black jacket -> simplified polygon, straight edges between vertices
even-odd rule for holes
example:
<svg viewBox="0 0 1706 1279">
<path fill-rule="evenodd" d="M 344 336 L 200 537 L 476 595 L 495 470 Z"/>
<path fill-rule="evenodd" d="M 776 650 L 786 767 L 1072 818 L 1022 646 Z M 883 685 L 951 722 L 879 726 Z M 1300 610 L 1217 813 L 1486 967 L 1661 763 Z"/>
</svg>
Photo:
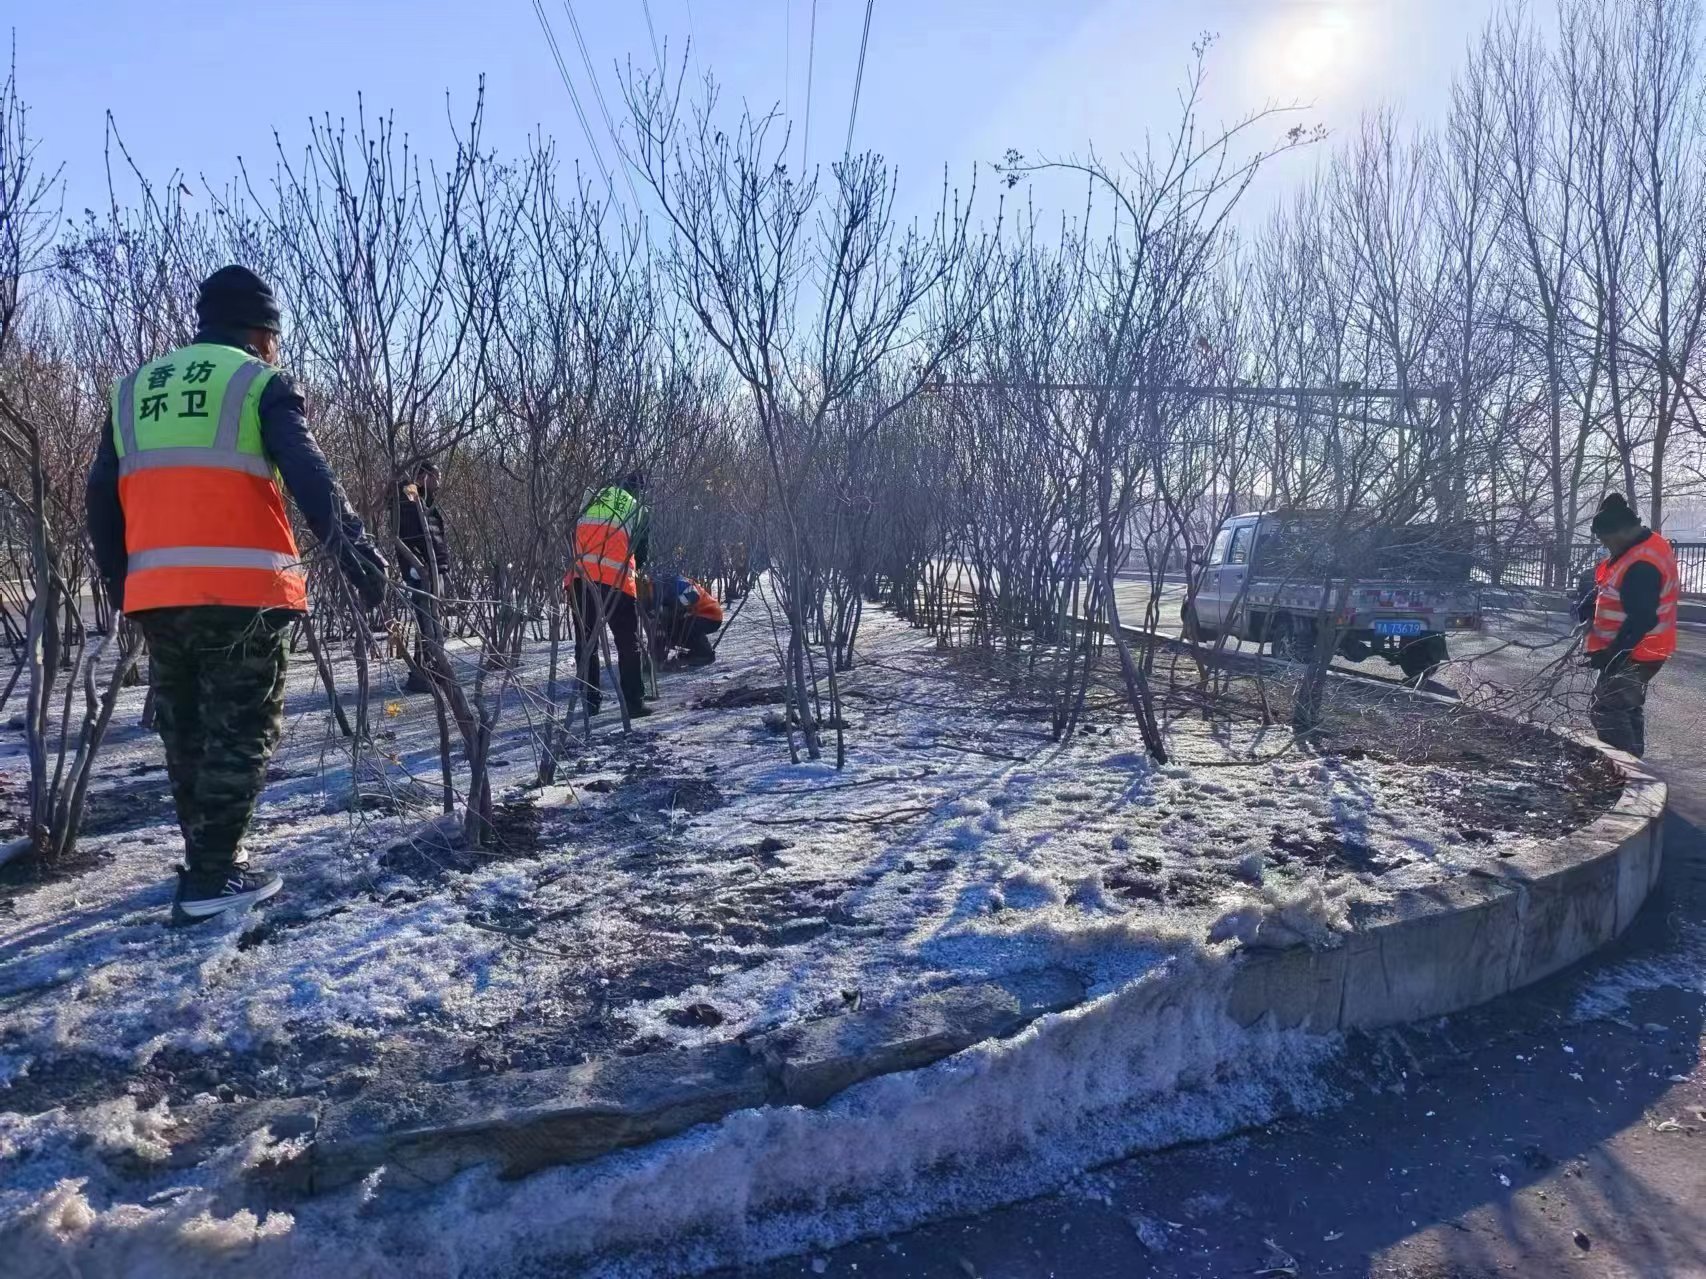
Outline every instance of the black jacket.
<svg viewBox="0 0 1706 1279">
<path fill-rule="evenodd" d="M 397 498 L 397 538 L 422 565 L 434 564 L 441 578 L 448 573 L 451 563 L 442 509 L 417 491 L 412 498 L 407 491 L 411 486 L 406 484 L 399 487 Z"/>
<path fill-rule="evenodd" d="M 345 572 L 358 582 L 376 570 L 382 575 L 387 563 L 371 542 L 307 425 L 303 398 L 287 375 L 278 371 L 266 384 L 258 406 L 263 447 L 316 540 L 336 553 Z M 110 410 L 86 484 L 87 521 L 96 564 L 115 607 L 122 608 L 123 586 L 127 568 L 124 515 L 118 492 L 118 462 Z M 248 349 L 231 333 L 204 326 L 193 341 Z"/>
<path fill-rule="evenodd" d="M 1591 655 L 1590 660 L 1596 665 L 1605 666 L 1613 657 L 1633 650 L 1645 636 L 1657 626 L 1662 580 L 1659 570 L 1649 562 L 1633 564 L 1625 573 L 1619 588 L 1619 595 L 1625 619 L 1610 646 Z M 1597 589 L 1588 589 L 1578 598 L 1577 615 L 1580 621 L 1591 621 L 1597 599 Z M 1642 535 L 1622 554 L 1626 554 L 1652 534 L 1650 530 L 1643 530 Z"/>
</svg>

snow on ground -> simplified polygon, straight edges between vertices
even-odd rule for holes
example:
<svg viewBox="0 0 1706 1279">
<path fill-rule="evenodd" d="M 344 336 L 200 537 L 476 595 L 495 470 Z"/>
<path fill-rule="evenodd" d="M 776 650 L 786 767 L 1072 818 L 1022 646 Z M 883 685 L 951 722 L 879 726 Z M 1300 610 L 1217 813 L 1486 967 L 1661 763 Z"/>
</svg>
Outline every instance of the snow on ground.
<svg viewBox="0 0 1706 1279">
<path fill-rule="evenodd" d="M 156 741 L 136 727 L 140 696 L 123 704 L 95 798 L 87 865 L 74 877 L 22 888 L 0 905 L 0 1226 L 48 1259 L 75 1257 L 82 1273 L 174 1273 L 240 1253 L 247 1273 L 515 1273 L 532 1259 L 608 1256 L 674 1239 L 671 1265 L 774 1253 L 1042 1188 L 1087 1160 L 1247 1123 L 1297 1099 L 1319 1045 L 1229 1025 L 1217 1009 L 1231 942 L 1330 944 L 1357 903 L 1470 869 L 1528 836 L 1474 828 L 1453 801 L 1475 785 L 1518 785 L 1438 764 L 1301 753 L 1272 731 L 1182 720 L 1172 727 L 1173 764 L 1154 766 L 1126 720 L 1103 713 L 1063 744 L 1002 683 L 939 654 L 930 638 L 882 612 L 867 613 L 858 669 L 845 677 L 849 765 L 788 761 L 769 618 L 758 602 L 744 610 L 708 671 L 663 675 L 658 713 L 625 736 L 609 711 L 551 788 L 528 792 L 545 653 L 532 651 L 494 754 L 507 795 L 503 847 L 489 856 L 396 845 L 431 815 L 345 812 L 351 768 L 305 656 L 292 669 L 289 730 L 251 842 L 255 856 L 287 877 L 286 895 L 260 914 L 181 931 L 165 927 L 176 839 Z M 154 1174 L 172 1112 L 223 1086 L 241 1096 L 356 1095 L 361 1089 L 701 1042 L 1053 962 L 1080 970 L 1106 999 L 912 1075 L 868 1082 L 823 1110 L 749 1113 L 653 1147 L 503 1185 L 475 1173 L 420 1201 L 383 1186 L 258 1217 L 226 1182 L 266 1144 L 258 1135 L 198 1169 Z M 431 701 L 390 688 L 372 703 L 389 777 L 437 785 Z M 0 758 L 0 786 L 16 794 L 23 763 L 15 733 Z"/>
<path fill-rule="evenodd" d="M 454 854 L 399 857 L 385 850 L 416 818 L 369 819 L 323 810 L 350 785 L 305 661 L 296 666 L 292 725 L 252 843 L 257 857 L 287 876 L 287 895 L 263 914 L 194 930 L 163 927 L 177 840 L 154 741 L 133 730 L 106 762 L 101 807 L 144 789 L 126 829 L 88 841 L 105 859 L 85 873 L 14 896 L 3 924 L 0 1050 L 15 1061 L 86 1052 L 144 1066 L 161 1051 L 254 1053 L 318 1038 L 362 1050 L 423 1022 L 447 1038 L 486 1042 L 490 1036 L 604 1020 L 586 1046 L 697 1043 L 844 1008 L 845 1002 L 892 1003 L 919 989 L 1065 961 L 1107 986 L 1146 970 L 1158 938 L 1325 939 L 1352 900 L 1482 865 L 1490 854 L 1438 800 L 1453 781 L 1441 768 L 1305 756 L 1250 732 L 1175 725 L 1175 764 L 1152 766 L 1130 727 L 1112 718 L 1057 746 L 1035 719 L 1001 715 L 1002 692 L 951 675 L 928 637 L 878 613 L 867 624 L 862 669 L 849 680 L 850 766 L 789 762 L 773 703 L 710 707 L 778 692 L 759 610 L 752 609 L 709 672 L 664 676 L 660 712 L 626 739 L 607 714 L 566 781 L 534 797 L 537 848 L 436 873 Z M 429 701 L 386 696 L 376 710 L 392 754 L 417 777 L 432 782 Z M 534 771 L 522 716 L 512 711 L 501 773 L 517 784 Z M 307 1074 L 260 1091 L 296 1092 L 319 1081 Z"/>
<path fill-rule="evenodd" d="M 1666 952 L 1607 965 L 1595 972 L 1575 1001 L 1571 1015 L 1578 1020 L 1618 1019 L 1627 1011 L 1632 997 L 1636 993 L 1671 987 L 1706 995 L 1706 921 L 1684 918 L 1677 921 L 1673 944 Z"/>
<path fill-rule="evenodd" d="M 984 1043 L 924 1070 L 868 1080 L 819 1109 L 777 1107 L 741 1112 L 663 1142 L 506 1183 L 479 1168 L 430 1193 L 393 1188 L 382 1170 L 359 1187 L 284 1206 L 232 1184 L 267 1155 L 271 1143 L 259 1132 L 191 1170 L 160 1163 L 169 1114 L 125 1100 L 75 1117 L 0 1118 L 0 1155 L 9 1173 L 0 1197 L 0 1245 L 26 1276 L 68 1273 L 146 1279 L 231 1273 L 261 1279 L 309 1274 L 416 1279 L 426 1276 L 662 1276 L 822 1247 L 953 1211 L 970 1211 L 1041 1192 L 1118 1153 L 1214 1136 L 1325 1100 L 1312 1068 L 1330 1046 L 1264 1030 L 1242 1031 L 1223 1016 L 1225 962 L 1188 951 L 1100 1002 L 1038 1022 L 1011 1040 Z"/>
</svg>

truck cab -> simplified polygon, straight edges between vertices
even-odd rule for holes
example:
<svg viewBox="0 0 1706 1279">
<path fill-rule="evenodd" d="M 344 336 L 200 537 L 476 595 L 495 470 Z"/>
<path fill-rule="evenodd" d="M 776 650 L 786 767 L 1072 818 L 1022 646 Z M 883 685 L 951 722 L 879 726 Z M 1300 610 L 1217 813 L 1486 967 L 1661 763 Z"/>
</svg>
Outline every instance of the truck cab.
<svg viewBox="0 0 1706 1279">
<path fill-rule="evenodd" d="M 1197 576 L 1195 599 L 1197 617 L 1203 627 L 1217 633 L 1228 630 L 1227 621 L 1242 600 L 1250 567 L 1250 556 L 1260 525 L 1260 515 L 1246 515 L 1229 518 L 1217 532 Z"/>
<path fill-rule="evenodd" d="M 1280 511 L 1237 515 L 1225 520 L 1194 569 L 1182 616 L 1187 634 L 1205 640 L 1226 636 L 1269 646 L 1277 655 L 1305 661 L 1325 642 L 1339 655 L 1359 662 L 1375 655 L 1399 666 L 1407 677 L 1421 677 L 1448 659 L 1447 633 L 1481 628 L 1480 600 L 1469 580 L 1471 561 L 1465 528 L 1440 524 L 1384 524 L 1331 513 Z"/>
</svg>

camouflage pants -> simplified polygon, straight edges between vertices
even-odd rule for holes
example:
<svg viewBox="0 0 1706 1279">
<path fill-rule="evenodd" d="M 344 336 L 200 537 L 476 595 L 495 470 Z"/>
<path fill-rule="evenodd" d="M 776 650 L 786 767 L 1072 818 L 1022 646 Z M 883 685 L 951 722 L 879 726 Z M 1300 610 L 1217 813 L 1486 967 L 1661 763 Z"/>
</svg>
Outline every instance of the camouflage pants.
<svg viewBox="0 0 1706 1279">
<path fill-rule="evenodd" d="M 1610 666 L 1600 671 L 1590 700 L 1590 718 L 1600 739 L 1613 748 L 1625 751 L 1639 758 L 1644 755 L 1645 737 L 1644 707 L 1648 686 L 1663 665 L 1663 661 L 1638 661 L 1616 658 Z"/>
<path fill-rule="evenodd" d="M 287 651 L 286 632 L 294 617 L 290 613 L 242 608 L 200 606 L 145 611 L 134 618 L 145 636 L 152 661 L 157 729 L 162 737 L 188 863 L 192 870 L 219 872 L 236 862 L 266 776 L 268 761 L 281 736 Z"/>
</svg>

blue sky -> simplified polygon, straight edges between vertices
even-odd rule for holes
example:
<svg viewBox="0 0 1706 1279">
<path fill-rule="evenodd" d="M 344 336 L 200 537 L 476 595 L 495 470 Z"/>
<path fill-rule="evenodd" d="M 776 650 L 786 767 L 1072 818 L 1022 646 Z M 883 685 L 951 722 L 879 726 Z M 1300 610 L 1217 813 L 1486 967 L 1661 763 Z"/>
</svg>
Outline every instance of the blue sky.
<svg viewBox="0 0 1706 1279">
<path fill-rule="evenodd" d="M 1107 155 L 1141 145 L 1146 131 L 1168 128 L 1194 37 L 1206 30 L 1220 33 L 1210 64 L 1209 114 L 1228 117 L 1271 100 L 1312 102 L 1303 119 L 1342 133 L 1368 108 L 1391 102 L 1419 123 L 1438 115 L 1464 48 L 1494 9 L 1490 0 L 875 0 L 854 145 L 875 148 L 901 167 L 903 207 L 931 208 L 946 163 L 962 188 L 975 161 L 986 169 L 979 199 L 996 191 L 985 166 L 1011 146 L 1030 156 L 1082 153 L 1090 141 Z M 20 80 L 46 160 L 65 163 L 67 212 L 104 201 L 103 129 L 108 108 L 146 173 L 161 180 L 177 169 L 221 187 L 235 172 L 237 155 L 270 169 L 275 127 L 293 150 L 301 148 L 310 114 L 352 114 L 360 91 L 370 108 L 388 108 L 428 152 L 447 150 L 445 94 L 464 117 L 481 73 L 487 79 L 487 141 L 514 153 L 536 127 L 553 134 L 567 156 L 585 158 L 589 151 L 528 0 L 295 0 L 269 7 L 187 2 L 161 7 L 120 0 L 33 0 L 13 10 Z M 780 105 L 804 132 L 811 0 L 650 0 L 652 18 L 673 62 L 692 33 L 694 67 L 713 70 L 724 85 L 724 104 Z M 811 160 L 833 161 L 845 143 L 864 8 L 863 0 L 818 0 L 810 121 Z M 621 122 L 613 63 L 654 61 L 641 0 L 576 0 L 575 13 L 612 114 Z M 542 0 L 608 163 L 616 162 L 561 0 Z M 1265 177 L 1258 203 L 1275 199 L 1310 160 L 1293 160 Z"/>
</svg>

